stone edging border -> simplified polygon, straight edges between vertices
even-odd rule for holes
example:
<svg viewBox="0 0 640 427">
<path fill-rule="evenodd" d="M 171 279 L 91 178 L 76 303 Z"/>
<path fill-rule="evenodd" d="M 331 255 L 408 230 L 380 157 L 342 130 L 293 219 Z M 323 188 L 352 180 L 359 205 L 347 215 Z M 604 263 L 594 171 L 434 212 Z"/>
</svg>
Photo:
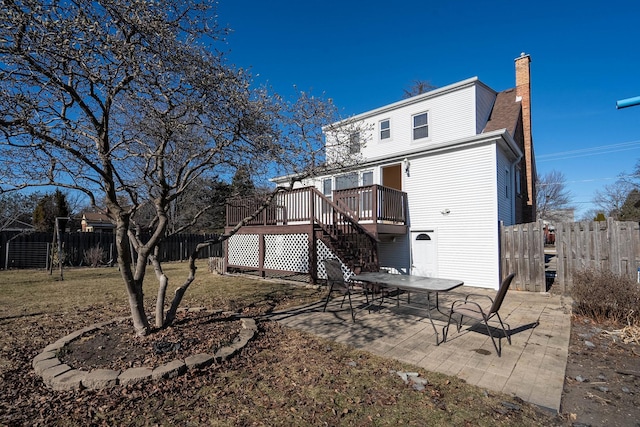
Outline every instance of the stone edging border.
<svg viewBox="0 0 640 427">
<path fill-rule="evenodd" d="M 155 368 L 145 367 L 130 368 L 123 371 L 107 369 L 97 369 L 90 371 L 74 369 L 60 361 L 56 353 L 69 343 L 85 334 L 101 328 L 115 322 L 127 320 L 128 316 L 92 325 L 74 332 L 45 347 L 32 361 L 33 368 L 47 386 L 57 391 L 76 390 L 84 388 L 96 390 L 166 378 L 173 378 L 183 374 L 188 370 L 202 369 L 210 365 L 214 362 L 219 363 L 227 360 L 245 346 L 257 333 L 257 326 L 254 318 L 241 318 L 242 329 L 231 345 L 220 348 L 215 354 L 201 353 L 187 357 L 183 360 L 177 359 Z"/>
</svg>

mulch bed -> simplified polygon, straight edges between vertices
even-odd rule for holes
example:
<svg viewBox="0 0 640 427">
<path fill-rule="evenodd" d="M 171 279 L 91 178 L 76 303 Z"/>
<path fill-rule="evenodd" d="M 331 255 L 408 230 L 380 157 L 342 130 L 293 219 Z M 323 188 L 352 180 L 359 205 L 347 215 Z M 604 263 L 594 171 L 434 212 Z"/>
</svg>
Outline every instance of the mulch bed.
<svg viewBox="0 0 640 427">
<path fill-rule="evenodd" d="M 213 354 L 220 348 L 231 343 L 238 334 L 242 327 L 241 321 L 236 317 L 221 313 L 183 313 L 178 314 L 174 325 L 166 329 L 156 330 L 144 338 L 134 335 L 132 322 L 128 320 L 119 322 L 115 321 L 101 328 L 88 333 L 71 342 L 60 351 L 58 356 L 62 363 L 67 364 L 73 368 L 87 370 L 100 369 L 125 370 L 129 368 L 144 367 L 155 368 L 166 363 L 200 353 L 208 353 Z"/>
</svg>

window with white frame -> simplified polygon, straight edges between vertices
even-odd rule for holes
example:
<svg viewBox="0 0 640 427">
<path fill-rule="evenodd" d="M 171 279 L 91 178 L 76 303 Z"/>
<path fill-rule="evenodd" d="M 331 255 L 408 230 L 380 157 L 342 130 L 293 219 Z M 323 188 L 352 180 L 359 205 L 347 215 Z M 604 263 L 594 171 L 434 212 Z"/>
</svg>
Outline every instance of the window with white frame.
<svg viewBox="0 0 640 427">
<path fill-rule="evenodd" d="M 379 122 L 380 141 L 381 140 L 391 139 L 389 138 L 391 137 L 390 130 L 390 119 L 384 119 Z"/>
<path fill-rule="evenodd" d="M 360 134 L 359 132 L 355 132 L 350 135 L 349 142 L 349 153 L 352 154 L 356 154 L 360 152 Z"/>
<path fill-rule="evenodd" d="M 423 139 L 424 138 L 428 138 L 429 134 L 428 127 L 428 113 L 424 112 L 413 116 L 413 140 Z"/>
</svg>

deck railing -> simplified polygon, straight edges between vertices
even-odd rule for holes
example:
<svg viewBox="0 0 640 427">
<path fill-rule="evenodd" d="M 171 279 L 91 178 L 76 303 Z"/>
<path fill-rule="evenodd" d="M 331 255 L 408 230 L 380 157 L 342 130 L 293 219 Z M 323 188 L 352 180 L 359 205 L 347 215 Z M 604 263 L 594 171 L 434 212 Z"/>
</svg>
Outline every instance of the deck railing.
<svg viewBox="0 0 640 427">
<path fill-rule="evenodd" d="M 406 210 L 407 202 L 405 193 L 397 190 L 377 185 L 373 185 L 342 190 L 333 191 L 333 203 L 343 211 L 347 212 L 354 221 L 366 221 L 380 223 L 406 224 Z M 324 203 L 313 203 L 313 193 L 318 193 L 314 187 L 305 187 L 278 194 L 270 205 L 257 217 L 247 223 L 248 226 L 265 226 L 299 224 L 310 223 L 315 218 L 331 211 Z M 258 199 L 249 198 L 231 199 L 227 205 L 227 226 L 232 227 L 251 215 L 258 209 L 262 202 Z"/>
<path fill-rule="evenodd" d="M 351 212 L 357 221 L 363 221 L 382 222 L 398 224 L 406 224 L 406 193 L 390 188 L 377 185 L 366 186 L 334 191 L 333 195 L 335 203 L 340 207 Z"/>
</svg>

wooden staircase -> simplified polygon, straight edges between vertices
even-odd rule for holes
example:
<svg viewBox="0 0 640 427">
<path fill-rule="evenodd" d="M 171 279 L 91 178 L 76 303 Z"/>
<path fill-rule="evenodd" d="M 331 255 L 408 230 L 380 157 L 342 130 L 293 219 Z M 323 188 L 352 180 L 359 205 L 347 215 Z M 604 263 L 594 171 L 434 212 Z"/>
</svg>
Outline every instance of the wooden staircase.
<svg viewBox="0 0 640 427">
<path fill-rule="evenodd" d="M 355 220 L 352 213 L 338 206 L 316 189 L 312 188 L 312 196 L 313 216 L 315 237 L 323 242 L 347 266 L 356 273 L 367 271 L 378 271 L 379 267 L 377 239 Z"/>
</svg>

